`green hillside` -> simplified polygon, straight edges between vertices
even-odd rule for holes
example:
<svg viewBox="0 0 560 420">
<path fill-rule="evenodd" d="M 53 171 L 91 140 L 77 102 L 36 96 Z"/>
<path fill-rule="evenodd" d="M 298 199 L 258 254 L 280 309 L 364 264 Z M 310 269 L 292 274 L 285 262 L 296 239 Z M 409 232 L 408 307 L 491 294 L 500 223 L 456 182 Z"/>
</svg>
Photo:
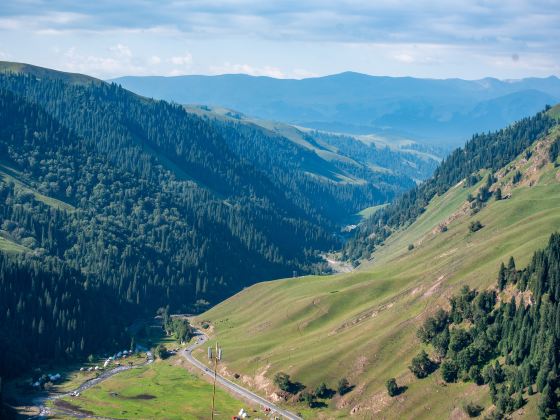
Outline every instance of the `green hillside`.
<svg viewBox="0 0 560 420">
<path fill-rule="evenodd" d="M 76 73 L 71 73 L 53 70 L 25 63 L 20 63 L 0 61 L 0 73 L 27 74 L 32 75 L 40 79 L 42 78 L 57 79 L 69 83 L 79 85 L 86 85 L 91 83 L 98 84 L 103 84 L 103 81 L 90 76 Z"/>
<path fill-rule="evenodd" d="M 449 298 L 463 285 L 484 289 L 495 286 L 499 265 L 513 255 L 518 267 L 526 266 L 534 251 L 546 245 L 551 233 L 560 229 L 560 169 L 549 161 L 548 150 L 560 133 L 557 125 L 549 135 L 533 144 L 512 162 L 494 173 L 495 182 L 491 183 L 490 192 L 500 188 L 507 199 L 497 200 L 492 197 L 475 213 L 466 198 L 473 196 L 487 183 L 488 171 L 480 171 L 478 183 L 469 187 L 463 180 L 441 195 L 436 195 L 419 218 L 411 225 L 394 233 L 374 252 L 372 260 L 353 273 L 326 277 L 315 276 L 263 283 L 252 286 L 200 316 L 199 320 L 209 321 L 226 355 L 225 362 L 230 373 L 240 373 L 242 380 L 265 395 L 277 391 L 271 380 L 276 372 L 285 371 L 312 390 L 323 380 L 334 389 L 339 378 L 346 377 L 355 387 L 350 393 L 326 401 L 328 407 L 305 411 L 309 417 L 357 415 L 362 418 L 378 417 L 385 418 L 413 417 L 430 418 L 465 417 L 461 405 L 471 401 L 486 407 L 490 405 L 487 386 L 479 387 L 470 382 L 447 385 L 443 383 L 439 371 L 423 380 L 414 379 L 407 366 L 423 346 L 414 334 L 423 319 L 440 307 L 447 307 Z M 399 384 L 409 386 L 405 393 L 395 398 L 388 397 L 384 381 L 395 376 Z M 484 228 L 473 233 L 469 228 L 472 221 L 480 221 Z M 534 411 L 536 397 L 531 397 L 523 410 Z M 522 177 L 514 182 L 518 170 Z"/>
</svg>

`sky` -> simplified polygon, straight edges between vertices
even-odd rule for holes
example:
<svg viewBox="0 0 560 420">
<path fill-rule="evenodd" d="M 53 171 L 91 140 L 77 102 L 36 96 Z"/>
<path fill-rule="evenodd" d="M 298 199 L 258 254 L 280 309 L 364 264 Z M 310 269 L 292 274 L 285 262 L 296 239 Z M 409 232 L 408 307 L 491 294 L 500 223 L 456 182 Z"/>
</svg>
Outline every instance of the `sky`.
<svg viewBox="0 0 560 420">
<path fill-rule="evenodd" d="M 533 76 L 537 77 L 560 76 L 560 0 L 366 0 L 189 0 L 185 1 L 167 0 L 1 0 L 0 5 L 0 60 L 23 62 L 67 71 L 84 73 L 105 79 L 126 75 L 165 75 L 242 73 L 283 78 L 306 78 L 351 71 L 375 75 L 476 79 L 487 77 L 514 79 Z"/>
</svg>

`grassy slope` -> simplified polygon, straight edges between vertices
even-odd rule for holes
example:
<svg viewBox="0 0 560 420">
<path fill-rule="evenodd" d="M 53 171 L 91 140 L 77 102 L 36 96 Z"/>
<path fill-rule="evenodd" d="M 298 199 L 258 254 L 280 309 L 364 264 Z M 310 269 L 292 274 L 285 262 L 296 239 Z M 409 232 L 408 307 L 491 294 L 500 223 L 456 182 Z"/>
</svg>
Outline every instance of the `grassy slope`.
<svg viewBox="0 0 560 420">
<path fill-rule="evenodd" d="M 533 180 L 533 187 L 527 178 L 514 188 L 510 200 L 492 201 L 475 216 L 458 211 L 464 203 L 469 192 L 474 194 L 479 185 L 469 188 L 457 185 L 441 197 L 436 197 L 422 216 L 408 228 L 394 235 L 375 253 L 373 261 L 355 273 L 326 277 L 308 277 L 296 280 L 283 280 L 258 284 L 240 293 L 202 315 L 200 319 L 210 320 L 223 347 L 229 371 L 246 374 L 245 382 L 264 392 L 271 393 L 270 379 L 279 370 L 287 371 L 296 379 L 313 388 L 323 379 L 333 387 L 340 377 L 347 376 L 357 388 L 343 398 L 335 398 L 328 409 L 316 411 L 312 416 L 344 416 L 353 408 L 361 418 L 376 415 L 393 418 L 406 413 L 406 417 L 446 418 L 451 412 L 462 413 L 460 407 L 466 399 L 488 404 L 487 389 L 470 384 L 442 385 L 438 373 L 424 380 L 413 380 L 406 366 L 421 347 L 414 334 L 422 319 L 440 305 L 446 305 L 448 297 L 464 284 L 484 288 L 494 285 L 499 264 L 513 254 L 519 267 L 525 265 L 535 250 L 545 244 L 551 232 L 560 229 L 560 171 L 551 164 L 538 168 L 539 153 L 535 152 L 528 164 L 521 157 L 513 164 Z M 410 387 L 403 395 L 394 399 L 387 398 L 384 388 L 385 379 L 393 376 Z M 469 222 L 479 219 L 485 227 L 474 234 L 468 230 Z M 508 184 L 513 170 L 499 173 L 504 184 Z M 449 222 L 447 232 L 440 233 L 437 226 L 444 221 Z M 416 245 L 412 251 L 407 251 L 410 243 Z"/>
<path fill-rule="evenodd" d="M 365 219 L 369 218 L 371 216 L 376 212 L 386 206 L 388 204 L 383 204 L 379 205 L 366 208 L 362 210 L 357 214 L 360 218 Z"/>
<path fill-rule="evenodd" d="M 23 63 L 0 61 L 0 73 L 24 73 L 33 75 L 39 78 L 46 78 L 44 77 L 60 79 L 73 84 L 105 83 L 103 81 L 83 74 L 63 72 Z"/>
<path fill-rule="evenodd" d="M 36 200 L 40 201 L 52 207 L 71 212 L 75 210 L 73 206 L 65 202 L 49 196 L 46 196 L 31 188 L 25 179 L 24 175 L 19 172 L 18 170 L 0 162 L 0 181 L 7 183 L 13 182 L 18 190 L 25 192 L 29 192 L 33 194 Z"/>
<path fill-rule="evenodd" d="M 13 253 L 19 253 L 28 251 L 28 249 L 23 246 L 1 236 L 0 237 L 0 252 Z"/>
</svg>

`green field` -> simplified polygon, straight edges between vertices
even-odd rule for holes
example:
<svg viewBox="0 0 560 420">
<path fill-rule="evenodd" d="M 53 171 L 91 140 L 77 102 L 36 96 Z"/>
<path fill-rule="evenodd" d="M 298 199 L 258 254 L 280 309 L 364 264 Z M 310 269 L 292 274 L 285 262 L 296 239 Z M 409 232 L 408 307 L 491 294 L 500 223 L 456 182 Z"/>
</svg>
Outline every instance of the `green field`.
<svg viewBox="0 0 560 420">
<path fill-rule="evenodd" d="M 28 251 L 28 249 L 18 244 L 0 236 L 0 251 L 8 253 L 18 253 Z"/>
<path fill-rule="evenodd" d="M 147 419 L 154 418 L 177 419 L 209 419 L 211 410 L 212 385 L 189 372 L 176 361 L 177 357 L 163 361 L 158 361 L 148 366 L 123 372 L 82 393 L 79 397 L 67 397 L 55 403 L 71 409 L 94 415 L 122 419 Z M 216 390 L 216 418 L 230 418 L 238 412 L 241 407 L 247 408 L 247 404 L 239 401 L 221 389 Z"/>
<path fill-rule="evenodd" d="M 270 395 L 275 389 L 270 380 L 277 371 L 285 371 L 312 390 L 323 380 L 333 388 L 340 377 L 347 377 L 356 388 L 343 397 L 337 396 L 330 401 L 328 408 L 314 411 L 309 417 L 346 416 L 351 410 L 358 416 L 368 418 L 443 418 L 464 416 L 462 405 L 470 400 L 489 407 L 488 389 L 468 383 L 445 385 L 437 372 L 425 380 L 414 379 L 406 366 L 422 346 L 414 334 L 422 320 L 440 306 L 447 306 L 449 297 L 465 284 L 478 288 L 494 287 L 500 263 L 514 256 L 519 267 L 526 265 L 535 250 L 545 245 L 551 233 L 560 229 L 560 170 L 543 160 L 537 148 L 528 162 L 520 158 L 512 164 L 508 174 L 503 170 L 498 173 L 502 190 L 511 192 L 511 198 L 500 201 L 490 200 L 478 214 L 472 216 L 465 206 L 467 195 L 476 191 L 484 181 L 470 188 L 457 185 L 431 202 L 426 212 L 411 226 L 393 235 L 374 254 L 372 260 L 353 273 L 333 276 L 317 276 L 260 283 L 241 292 L 198 318 L 211 322 L 214 334 L 223 346 L 229 371 L 245 375 L 245 382 L 261 393 Z M 384 384 L 390 376 L 410 388 L 397 398 L 388 398 Z M 515 168 L 526 175 L 518 185 L 511 185 L 511 174 Z M 476 233 L 469 232 L 469 223 L 479 219 L 485 227 Z M 532 398 L 526 409 L 530 410 L 538 396 Z M 439 224 L 447 224 L 448 230 L 441 233 Z M 551 135 L 539 148 L 552 141 Z"/>
<path fill-rule="evenodd" d="M 365 219 L 369 218 L 372 215 L 379 210 L 387 206 L 387 204 L 380 204 L 382 205 L 378 205 L 366 208 L 362 210 L 358 213 L 356 214 L 361 217 L 359 218 Z"/>
</svg>

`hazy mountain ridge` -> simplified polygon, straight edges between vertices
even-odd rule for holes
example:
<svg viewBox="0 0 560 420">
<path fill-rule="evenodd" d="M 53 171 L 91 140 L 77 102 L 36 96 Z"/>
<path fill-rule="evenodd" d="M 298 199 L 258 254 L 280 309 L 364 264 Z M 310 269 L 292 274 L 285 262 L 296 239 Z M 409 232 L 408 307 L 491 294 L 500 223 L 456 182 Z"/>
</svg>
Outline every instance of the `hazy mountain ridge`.
<svg viewBox="0 0 560 420">
<path fill-rule="evenodd" d="M 360 134 L 374 133 L 387 136 L 400 136 L 426 143 L 458 146 L 473 133 L 498 129 L 560 100 L 560 80 L 553 76 L 546 78 L 530 78 L 512 81 L 503 81 L 491 78 L 471 81 L 458 79 L 419 79 L 408 77 L 384 77 L 348 72 L 335 75 L 298 80 L 240 75 L 155 77 L 122 77 L 113 80 L 129 89 L 145 96 L 171 100 L 185 104 L 203 104 L 231 108 L 252 116 L 270 120 L 276 120 L 322 130 Z M 496 101 L 500 101 L 500 107 L 491 106 Z"/>
<path fill-rule="evenodd" d="M 299 163 L 293 159 L 292 163 L 307 171 L 343 182 L 359 183 L 372 182 L 376 185 L 406 183 L 406 179 L 398 180 L 390 177 L 407 177 L 418 181 L 429 178 L 436 166 L 440 156 L 420 152 L 414 148 L 422 149 L 422 145 L 409 142 L 402 145 L 396 142 L 381 142 L 361 140 L 357 138 L 332 134 L 313 130 L 305 130 L 283 123 L 252 118 L 233 110 L 203 106 L 186 106 L 186 110 L 221 123 L 224 136 L 228 140 L 227 132 L 235 132 L 242 128 L 245 131 L 254 133 L 249 136 L 255 141 L 255 133 L 259 132 L 267 139 L 261 152 L 270 155 L 271 163 L 278 160 L 275 154 L 275 143 L 288 141 L 311 152 Z M 437 153 L 443 155 L 443 151 L 438 149 Z M 236 143 L 229 143 L 236 147 Z"/>
</svg>

